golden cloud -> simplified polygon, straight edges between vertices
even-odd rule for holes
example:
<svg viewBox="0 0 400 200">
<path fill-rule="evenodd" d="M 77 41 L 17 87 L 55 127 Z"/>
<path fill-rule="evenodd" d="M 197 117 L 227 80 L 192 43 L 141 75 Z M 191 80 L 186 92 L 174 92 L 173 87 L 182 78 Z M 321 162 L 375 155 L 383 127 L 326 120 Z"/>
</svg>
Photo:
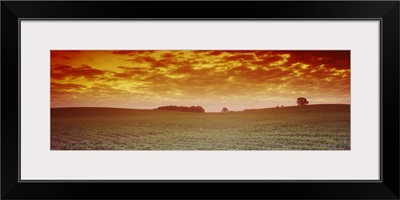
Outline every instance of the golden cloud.
<svg viewBox="0 0 400 200">
<path fill-rule="evenodd" d="M 202 103 L 204 107 L 214 107 L 215 102 L 224 102 L 233 105 L 242 104 L 243 109 L 255 106 L 248 103 L 238 101 L 259 102 L 257 106 L 265 102 L 265 107 L 274 105 L 279 102 L 283 104 L 295 104 L 294 99 L 301 95 L 316 99 L 321 103 L 350 103 L 350 51 L 273 51 L 247 50 L 239 51 L 217 50 L 173 50 L 169 51 L 161 50 L 131 51 L 65 51 L 51 51 L 51 87 L 52 107 L 80 106 L 94 106 L 99 105 L 115 107 L 122 107 L 128 105 L 132 107 L 150 108 L 171 103 L 192 104 Z M 141 104 L 134 104 L 136 99 Z"/>
</svg>

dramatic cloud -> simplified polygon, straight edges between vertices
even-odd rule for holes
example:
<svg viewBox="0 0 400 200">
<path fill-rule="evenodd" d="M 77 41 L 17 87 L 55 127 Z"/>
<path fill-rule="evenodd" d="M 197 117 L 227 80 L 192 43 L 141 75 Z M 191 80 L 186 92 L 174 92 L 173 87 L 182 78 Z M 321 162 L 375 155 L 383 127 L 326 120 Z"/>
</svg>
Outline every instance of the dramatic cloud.
<svg viewBox="0 0 400 200">
<path fill-rule="evenodd" d="M 76 78 L 83 77 L 87 79 L 92 79 L 96 77 L 101 76 L 105 73 L 101 70 L 94 69 L 89 66 L 85 65 L 83 65 L 79 67 L 73 67 L 66 65 L 54 65 L 56 66 L 52 66 L 51 74 L 51 78 L 56 80 L 63 79 L 68 79 L 66 78 L 72 79 Z"/>
<path fill-rule="evenodd" d="M 204 50 L 198 51 L 188 50 L 104 51 L 66 51 L 51 51 L 51 98 L 52 107 L 84 106 L 107 106 L 111 107 L 150 108 L 166 105 L 178 105 L 187 106 L 198 105 L 202 106 L 208 111 L 219 111 L 221 106 L 227 107 L 231 110 L 242 110 L 248 108 L 258 108 L 273 107 L 277 105 L 295 105 L 297 97 L 302 96 L 308 98 L 311 103 L 350 103 L 350 51 L 345 50 L 341 51 L 282 51 L 240 50 L 236 51 L 214 50 Z"/>
</svg>

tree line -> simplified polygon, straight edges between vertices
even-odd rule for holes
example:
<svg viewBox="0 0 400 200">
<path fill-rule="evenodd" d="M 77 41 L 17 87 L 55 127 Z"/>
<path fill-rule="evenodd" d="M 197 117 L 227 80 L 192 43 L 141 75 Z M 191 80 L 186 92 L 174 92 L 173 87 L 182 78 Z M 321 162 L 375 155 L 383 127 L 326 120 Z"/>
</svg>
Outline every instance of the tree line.
<svg viewBox="0 0 400 200">
<path fill-rule="evenodd" d="M 204 108 L 203 108 L 200 106 L 193 106 L 189 107 L 181 106 L 160 106 L 162 107 L 158 107 L 157 110 L 165 110 L 174 111 L 191 112 L 205 112 Z"/>
</svg>

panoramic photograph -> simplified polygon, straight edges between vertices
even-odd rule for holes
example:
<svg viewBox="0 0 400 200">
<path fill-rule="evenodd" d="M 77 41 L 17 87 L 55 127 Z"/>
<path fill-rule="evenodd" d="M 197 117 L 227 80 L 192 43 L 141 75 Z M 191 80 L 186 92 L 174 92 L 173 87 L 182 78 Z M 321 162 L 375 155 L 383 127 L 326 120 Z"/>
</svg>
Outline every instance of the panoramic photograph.
<svg viewBox="0 0 400 200">
<path fill-rule="evenodd" d="M 350 50 L 345 50 L 50 50 L 51 117 L 50 122 L 50 150 L 232 150 L 236 151 L 255 150 L 284 150 L 288 151 L 305 150 L 350 150 Z"/>
</svg>

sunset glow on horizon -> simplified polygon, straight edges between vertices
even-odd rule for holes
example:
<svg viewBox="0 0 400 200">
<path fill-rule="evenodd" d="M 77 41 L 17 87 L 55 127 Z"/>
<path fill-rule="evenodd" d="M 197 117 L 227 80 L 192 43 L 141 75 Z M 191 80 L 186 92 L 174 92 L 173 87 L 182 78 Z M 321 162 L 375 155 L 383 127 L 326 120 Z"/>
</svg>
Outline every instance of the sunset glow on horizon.
<svg viewBox="0 0 400 200">
<path fill-rule="evenodd" d="M 350 51 L 346 50 L 301 51 L 225 50 L 128 50 L 115 51 L 108 50 L 51 50 L 51 107 L 104 107 L 150 109 L 168 105 L 187 106 L 202 106 L 206 112 L 220 112 L 223 106 L 234 111 L 240 111 L 246 109 L 263 108 L 279 106 L 295 106 L 297 97 L 306 97 L 311 104 L 350 104 Z"/>
</svg>

